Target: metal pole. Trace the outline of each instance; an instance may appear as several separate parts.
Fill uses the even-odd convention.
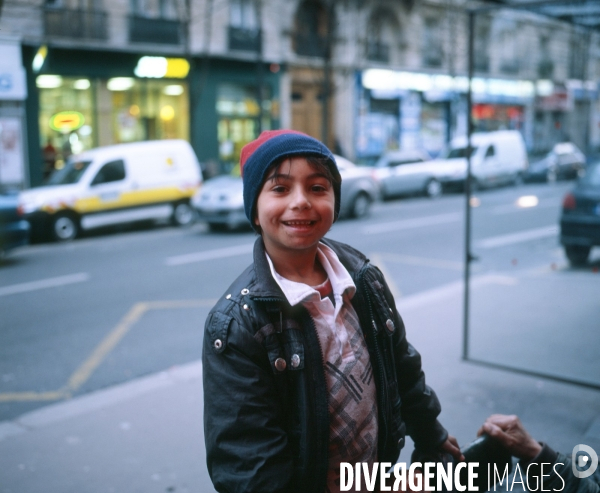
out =
[[[469,312],[470,292],[469,288],[470,276],[470,265],[473,259],[471,252],[471,186],[472,182],[471,169],[472,135],[473,131],[472,108],[472,83],[474,68],[474,44],[475,12],[469,10],[468,25],[468,78],[467,101],[467,171],[465,183],[465,258],[464,277],[463,332],[463,347],[462,360],[469,360]]]

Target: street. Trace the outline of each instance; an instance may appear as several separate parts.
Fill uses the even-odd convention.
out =
[[[211,233],[200,223],[186,230],[163,226],[94,235],[66,244],[39,244],[19,250],[3,264],[0,288],[1,331],[0,336],[0,456],[6,465],[0,476],[2,491],[71,491],[213,491],[205,468],[202,432],[201,353],[204,318],[215,300],[250,261],[255,234],[250,231]],[[491,412],[518,413],[535,435],[566,452],[577,442],[600,446],[597,390],[460,362],[464,196],[448,195],[435,200],[415,198],[375,204],[369,219],[336,223],[329,236],[362,249],[386,275],[405,320],[409,339],[421,351],[426,375],[443,402],[442,420],[463,445],[472,440],[479,424]],[[479,260],[472,265],[470,357],[477,361],[599,385],[600,371],[597,360],[599,307],[597,301],[600,258],[596,250],[586,268],[570,269],[557,241],[557,223],[562,197],[572,184],[562,183],[554,185],[532,185],[479,192],[473,203],[473,251]],[[400,457],[407,461],[412,448],[410,442]]]
[[[111,232],[64,244],[40,244],[25,248],[7,260],[1,271],[0,306],[3,314],[0,347],[0,420],[7,420],[46,404],[85,393],[199,359],[201,354],[203,322],[212,304],[250,261],[254,232],[209,233],[202,223],[185,230],[164,226],[128,232]],[[557,242],[557,223],[561,200],[571,184],[539,185],[483,191],[477,195],[478,206],[473,208],[473,250],[480,260],[473,264],[472,335],[476,359],[485,359],[489,348],[480,336],[486,315],[486,298],[477,294],[507,284],[513,289],[503,292],[505,303],[521,301],[517,317],[530,321],[526,301],[514,285],[517,277],[531,277],[531,272],[553,272],[565,287],[573,276],[590,296],[596,296],[600,278],[591,271],[571,271]],[[415,198],[377,204],[368,219],[335,223],[329,237],[349,243],[367,254],[386,274],[398,300],[454,284],[458,290],[463,274],[464,196],[449,195],[436,200]],[[580,295],[547,315],[554,324],[544,329],[551,332],[573,324],[569,317],[577,313],[580,320],[598,324],[597,304]],[[593,357],[571,376],[599,383],[600,368]],[[520,196],[537,196],[538,205],[524,208],[515,205]],[[545,280],[535,295],[553,300],[552,293],[542,291],[551,285]],[[586,347],[598,347],[598,332],[588,329],[595,343]],[[510,363],[494,352],[495,363]],[[597,271],[598,255],[592,259]]]

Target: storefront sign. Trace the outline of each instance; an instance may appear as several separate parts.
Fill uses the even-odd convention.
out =
[[[186,59],[180,58],[175,58],[155,57],[145,56],[140,58],[134,70],[134,74],[138,77],[149,78],[186,78],[190,68],[189,63]]]
[[[49,124],[52,129],[60,132],[67,133],[78,129],[83,126],[84,122],[84,117],[81,113],[73,111],[64,111],[66,112],[61,112],[54,115],[50,118]]]

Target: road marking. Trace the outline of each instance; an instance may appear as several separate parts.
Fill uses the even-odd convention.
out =
[[[412,229],[421,227],[447,223],[460,221],[464,216],[460,213],[449,213],[437,215],[421,217],[377,224],[366,227],[362,229],[362,234],[377,234],[401,230]]]
[[[461,262],[450,261],[439,259],[422,257],[391,253],[378,253],[380,258],[394,262],[410,265],[438,268],[461,271],[464,269],[464,264]]]
[[[66,385],[57,391],[37,392],[28,391],[0,393],[0,402],[47,401],[70,398],[74,392],[84,384],[107,356],[147,311],[153,310],[187,308],[206,307],[212,307],[218,301],[215,299],[198,299],[194,300],[162,300],[136,303],[121,320],[97,346],[88,357],[71,376]]]
[[[253,252],[254,243],[230,247],[211,250],[169,257],[165,261],[166,265],[172,266],[181,265],[198,262],[241,255]]]
[[[549,202],[545,203],[539,204],[534,207],[530,207],[526,208],[520,207],[514,204],[506,204],[494,207],[491,211],[491,215],[503,215],[523,211],[533,211],[538,209],[549,208],[554,208],[558,209],[561,207],[560,203]]]
[[[82,282],[89,280],[90,277],[88,273],[79,273],[75,274],[51,278],[35,281],[0,287],[0,296],[5,296],[33,291],[42,289],[58,287],[70,284]]]
[[[392,294],[395,300],[399,299],[402,295],[398,287],[394,281],[392,276],[387,269],[383,260],[380,254],[374,253],[371,256],[372,262],[380,269],[384,276]]]
[[[47,392],[16,392],[0,393],[0,402],[15,402],[38,401],[50,401],[68,397],[68,394],[62,391],[51,391]]]
[[[458,295],[464,292],[464,280],[460,280],[422,292],[400,299],[397,303],[397,308],[401,311],[414,309],[433,305],[443,299]],[[509,276],[494,274],[488,274],[471,278],[470,288],[473,289],[492,284],[510,286],[518,284],[517,278]]]
[[[488,249],[500,247],[529,241],[544,238],[555,236],[559,233],[559,229],[557,225],[553,225],[545,227],[534,229],[503,235],[496,236],[477,241],[474,245],[478,248]]]

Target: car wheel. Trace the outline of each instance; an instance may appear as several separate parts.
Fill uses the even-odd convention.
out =
[[[513,185],[516,186],[520,186],[524,184],[524,176],[522,172],[517,172],[514,177],[512,181]]]
[[[355,198],[352,204],[351,212],[351,216],[355,218],[361,218],[367,215],[370,209],[371,201],[369,197],[364,193],[359,193]]]
[[[587,246],[575,245],[571,245],[569,246],[565,246],[565,253],[570,262],[571,266],[581,266],[586,264],[590,253],[591,247]]]
[[[63,242],[70,241],[76,238],[79,232],[79,225],[77,219],[72,214],[62,213],[56,216],[52,222],[52,236],[55,241]]]
[[[556,168],[549,168],[546,173],[546,179],[547,183],[554,183],[556,182],[558,178],[558,174]]]
[[[442,185],[438,180],[434,179],[430,179],[427,183],[425,187],[425,192],[428,197],[433,198],[439,197],[442,193]]]
[[[194,222],[195,218],[194,210],[189,203],[185,202],[180,202],[175,204],[172,216],[172,221],[175,225],[184,227],[190,225]]]

